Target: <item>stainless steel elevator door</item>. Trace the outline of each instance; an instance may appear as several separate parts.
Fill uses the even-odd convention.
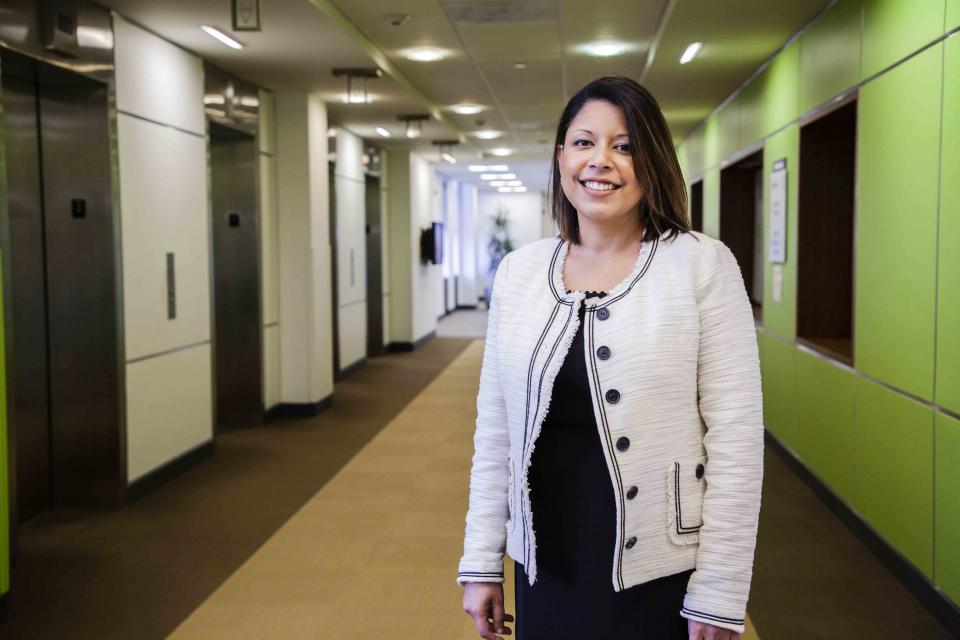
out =
[[[253,136],[210,122],[210,145],[214,278],[216,386],[218,430],[259,425],[263,419],[259,273],[259,241],[256,191],[257,153]]]
[[[11,399],[12,485],[16,487],[11,518],[14,522],[25,522],[50,509],[52,505],[50,442],[44,243],[39,150],[39,128],[37,120],[37,94],[35,85],[11,76],[5,63],[2,80],[3,122],[7,157],[18,161],[7,163],[7,192],[9,219],[9,271],[13,346],[12,379],[15,385]]]
[[[90,506],[115,504],[122,499],[125,486],[121,453],[115,226],[112,207],[107,86],[77,74],[3,50],[2,56],[3,96],[5,137],[17,143],[6,147],[10,212],[10,267],[13,332],[13,430],[15,442],[18,518],[20,522],[51,506]],[[46,504],[32,483],[41,483],[46,475]],[[46,442],[46,460],[42,462],[41,443]]]

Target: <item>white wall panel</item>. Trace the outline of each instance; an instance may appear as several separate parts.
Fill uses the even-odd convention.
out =
[[[263,379],[264,407],[268,409],[280,403],[280,371],[279,328],[278,324],[263,328]]]
[[[117,110],[200,134],[205,132],[205,117],[203,109],[203,76],[201,59],[114,14]]]
[[[354,305],[341,306],[339,310],[339,358],[340,368],[344,369],[366,357],[367,353],[367,309],[365,304],[352,304]]]
[[[182,454],[212,439],[211,353],[209,343],[162,356],[128,364],[126,370],[128,474],[128,482],[132,482]]]
[[[129,360],[210,339],[209,247],[207,214],[208,200],[205,142],[203,138],[121,114],[118,118],[118,146],[119,150],[126,355]],[[176,277],[176,319],[167,319],[166,255],[174,252]]]
[[[458,270],[459,270],[458,305],[475,306],[478,300],[477,291],[478,252],[477,231],[477,212],[478,190],[475,185],[468,183],[461,183],[458,190],[459,204],[459,242],[460,252]]]
[[[411,245],[413,272],[412,285],[413,317],[413,341],[415,342],[436,330],[438,317],[443,314],[443,287],[441,267],[428,263],[421,263],[420,259],[419,242],[421,230],[431,225],[433,221],[439,219],[440,203],[439,189],[435,179],[435,173],[427,160],[421,156],[411,153],[410,158],[410,187]]]
[[[542,216],[545,198],[541,192],[533,192],[513,194],[506,194],[485,192],[480,194],[478,205],[478,232],[476,236],[478,249],[479,279],[485,286],[491,286],[493,274],[489,272],[490,258],[486,248],[491,238],[494,227],[493,219],[498,208],[502,207],[508,211],[509,231],[514,249],[545,237]]]

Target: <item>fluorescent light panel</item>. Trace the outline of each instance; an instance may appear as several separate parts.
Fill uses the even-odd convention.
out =
[[[375,128],[376,133],[383,137],[391,137],[391,133],[386,129],[383,127],[379,127],[379,126]]]
[[[694,42],[687,46],[680,58],[680,64],[686,64],[690,62],[698,55],[702,48],[702,42]]]
[[[468,170],[475,173],[500,172],[505,172],[509,170],[508,165],[469,165]]]
[[[217,28],[207,25],[201,25],[200,28],[206,33],[231,48],[239,50],[243,48],[242,44],[236,40],[225,34]]]

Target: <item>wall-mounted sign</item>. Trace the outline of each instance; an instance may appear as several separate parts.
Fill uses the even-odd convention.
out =
[[[786,228],[787,206],[787,175],[786,158],[781,158],[774,162],[770,180],[770,204],[769,259],[772,264],[783,264],[786,260]]]
[[[232,27],[234,31],[261,31],[260,19],[259,0],[232,0]]]

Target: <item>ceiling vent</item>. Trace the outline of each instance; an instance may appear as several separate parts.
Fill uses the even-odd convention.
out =
[[[556,4],[554,0],[526,0],[522,1],[508,0],[444,0],[443,4],[451,21],[457,23],[507,23],[530,22],[556,22],[558,17]]]

